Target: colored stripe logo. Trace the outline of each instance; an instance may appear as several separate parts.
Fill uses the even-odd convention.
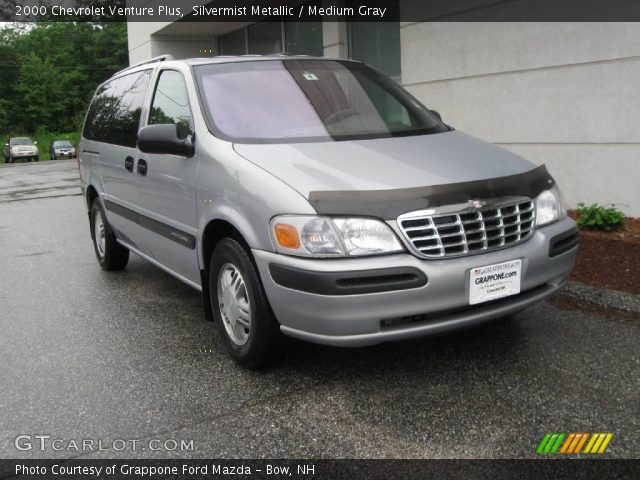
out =
[[[578,454],[582,453],[589,454],[601,454],[605,452],[610,442],[613,437],[613,433],[547,433],[543,438],[539,444],[536,453],[545,455],[552,454]]]

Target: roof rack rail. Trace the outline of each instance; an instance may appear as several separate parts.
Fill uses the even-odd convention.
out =
[[[269,55],[272,56],[290,56],[305,57],[309,57],[313,55],[303,54],[298,54],[286,51],[282,51],[284,52],[280,52]]]
[[[158,56],[152,58],[148,60],[143,61],[130,66],[118,72],[119,73],[147,64],[165,61],[170,61],[175,59],[173,55],[169,54],[166,54]]]
[[[260,54],[251,54],[229,55],[216,55],[216,57],[228,56],[235,57],[287,57],[291,56],[300,57],[311,57],[311,55],[303,54],[297,54],[289,52],[276,52],[278,53]]]

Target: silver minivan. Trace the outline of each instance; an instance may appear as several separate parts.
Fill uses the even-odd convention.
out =
[[[282,349],[282,334],[311,342],[339,346],[363,346],[442,332],[513,314],[551,295],[565,283],[574,265],[579,239],[575,223],[567,217],[561,193],[546,168],[452,128],[395,82],[360,62],[284,55],[228,57],[183,60],[161,57],[119,72],[98,88],[87,114],[80,144],[79,167],[90,218],[90,229],[98,261],[104,270],[122,270],[132,251],[204,294],[206,316],[216,322],[227,350],[242,365],[255,369],[271,362]]]

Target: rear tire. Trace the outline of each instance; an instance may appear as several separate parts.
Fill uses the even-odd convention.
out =
[[[224,238],[216,245],[210,261],[209,276],[209,290],[211,306],[216,326],[221,335],[226,349],[236,362],[249,369],[260,369],[272,364],[277,358],[282,346],[282,335],[264,292],[258,273],[247,250],[236,239]]]
[[[95,252],[99,263],[103,270],[110,271],[115,271],[122,270],[126,267],[129,257],[129,250],[118,243],[114,234],[106,219],[103,208],[97,197],[93,202],[90,214],[90,228]]]

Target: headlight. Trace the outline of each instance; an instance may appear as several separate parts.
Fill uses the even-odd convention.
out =
[[[404,250],[401,244],[390,227],[381,221],[367,218],[358,218],[302,216],[294,216],[282,215],[274,218],[271,223],[271,235],[274,246],[279,253],[304,256],[327,257],[361,256],[397,252]]]
[[[536,226],[543,226],[563,218],[566,216],[566,209],[564,204],[564,200],[560,191],[556,185],[550,189],[545,190],[539,194],[536,200]]]

